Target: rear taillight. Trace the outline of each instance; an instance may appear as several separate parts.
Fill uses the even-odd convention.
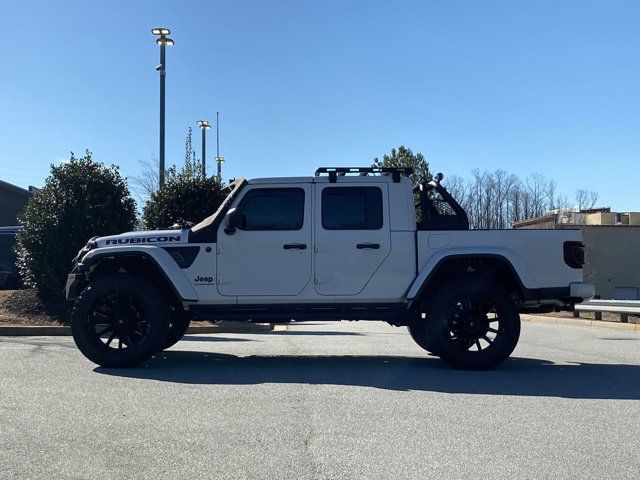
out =
[[[567,265],[572,268],[579,269],[583,268],[585,261],[585,246],[582,242],[574,241],[567,241],[563,243],[564,255],[564,260]]]

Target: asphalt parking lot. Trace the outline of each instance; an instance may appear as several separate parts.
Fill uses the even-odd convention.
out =
[[[374,322],[293,324],[287,331],[255,334],[192,335],[138,369],[124,370],[99,369],[80,354],[69,337],[0,338],[0,478],[94,478],[354,479],[585,478],[640,478],[640,333],[544,324],[524,323],[520,344],[510,361],[490,372],[455,371],[415,346],[405,330]]]

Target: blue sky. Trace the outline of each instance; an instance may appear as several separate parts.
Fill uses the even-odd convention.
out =
[[[158,50],[149,28],[167,25],[176,43],[167,53],[167,161],[182,163],[186,129],[202,117],[214,121],[216,111],[221,111],[221,153],[226,159],[224,177],[309,175],[319,165],[368,165],[372,158],[401,143],[425,154],[435,171],[466,176],[473,168],[490,169],[502,168],[522,176],[536,171],[556,180],[560,191],[572,197],[576,187],[598,190],[602,204],[621,210],[640,210],[637,190],[640,177],[640,2],[634,1],[279,1],[45,1],[2,1],[2,48],[0,52],[0,179],[23,186],[41,184],[50,164],[89,148],[97,161],[118,164],[127,176],[139,174],[139,163],[158,153]],[[207,152],[213,157],[215,136],[210,134]]]

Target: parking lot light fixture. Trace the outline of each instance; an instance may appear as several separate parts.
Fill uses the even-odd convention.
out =
[[[212,128],[208,121],[204,120],[200,120],[196,122],[200,126],[202,133],[202,174],[203,178],[206,178],[206,130]]]
[[[159,173],[159,187],[162,188],[164,184],[165,168],[165,88],[166,66],[166,61],[165,46],[174,44],[173,40],[167,37],[170,33],[169,28],[158,27],[151,30],[153,35],[158,36],[156,42],[160,47],[160,63],[156,68],[160,76],[160,130]]]
[[[220,150],[219,127],[220,123],[219,118],[219,112],[216,112],[216,158],[215,158],[217,165],[217,178],[219,183],[222,183],[222,179],[221,174],[222,163],[224,162],[224,158],[220,156]]]

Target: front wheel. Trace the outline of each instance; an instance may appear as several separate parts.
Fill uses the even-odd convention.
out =
[[[71,316],[71,327],[74,340],[81,352],[91,361],[102,366],[116,368],[134,366],[143,362],[160,350],[168,334],[169,324],[169,306],[156,287],[145,279],[129,275],[112,275],[98,279],[87,287],[76,300]]]
[[[481,284],[473,282],[460,282],[445,288],[434,297],[430,304],[427,316],[427,328],[434,351],[443,359],[457,368],[479,370],[491,368],[507,359],[516,347],[520,333],[520,318],[513,300],[497,286],[490,284]]]
[[[168,349],[180,341],[186,333],[190,325],[191,321],[182,311],[177,311],[172,314],[169,328],[167,336],[163,344],[162,349]]]

